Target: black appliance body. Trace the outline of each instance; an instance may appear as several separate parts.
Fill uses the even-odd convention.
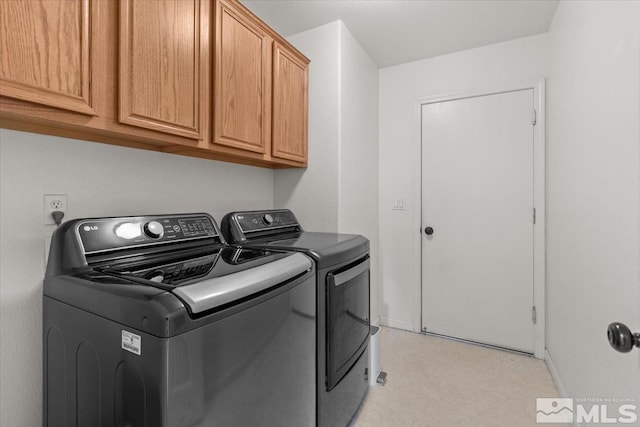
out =
[[[318,426],[345,427],[357,411],[368,389],[368,346],[370,330],[370,281],[369,240],[359,235],[310,232],[304,230],[290,210],[269,210],[267,211],[233,212],[225,215],[221,223],[222,232],[229,243],[240,247],[268,250],[283,250],[303,253],[315,260],[317,272],[317,339],[318,357],[317,370]]]
[[[213,218],[206,214],[190,214],[72,220],[63,224],[54,232],[43,292],[44,426],[188,427],[197,426],[310,426],[316,424],[315,357],[316,318],[305,309],[316,302],[315,264],[306,256],[273,250],[250,250],[227,247]]]

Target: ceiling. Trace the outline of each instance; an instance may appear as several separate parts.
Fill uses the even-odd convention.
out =
[[[285,37],[341,19],[379,67],[385,67],[500,42],[547,32],[558,4],[558,0],[410,0],[241,0],[248,8]]]

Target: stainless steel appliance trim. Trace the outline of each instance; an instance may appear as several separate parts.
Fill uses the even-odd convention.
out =
[[[189,306],[192,312],[199,313],[245,297],[283,282],[311,269],[313,265],[311,260],[302,254],[297,253],[285,258],[236,273],[207,280],[175,289],[173,293],[182,298]]]
[[[370,260],[368,257],[366,260],[347,270],[341,273],[334,276],[334,286],[337,287],[342,285],[359,275],[370,269]]]

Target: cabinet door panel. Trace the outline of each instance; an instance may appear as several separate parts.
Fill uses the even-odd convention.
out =
[[[137,126],[196,139],[202,139],[204,116],[208,98],[207,74],[209,57],[209,6],[207,0],[121,0],[120,13],[119,118],[121,122]]]
[[[0,95],[91,115],[96,115],[91,105],[90,82],[90,7],[89,0],[54,1],[49,0],[10,1],[2,0],[0,4]]]
[[[272,156],[279,158],[305,163],[307,159],[308,117],[308,64],[275,42],[273,57],[274,64],[273,69],[273,105]]]
[[[266,154],[269,134],[269,103],[270,83],[268,79],[270,64],[270,60],[268,52],[270,40],[264,31],[246,16],[239,13],[226,3],[218,2],[215,87],[214,92],[215,100],[214,143]]]

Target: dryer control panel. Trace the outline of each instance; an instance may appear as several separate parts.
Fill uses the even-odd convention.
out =
[[[248,241],[292,233],[298,233],[304,231],[293,213],[289,210],[285,209],[281,210],[250,211],[240,212],[234,212],[226,214],[221,222],[223,234],[229,243],[236,244],[246,243]]]
[[[287,210],[280,210],[276,211],[242,212],[234,214],[234,218],[243,233],[254,231],[284,227],[297,226],[299,225],[295,217],[291,211]]]
[[[208,238],[217,238],[217,243],[221,243],[219,231],[212,217],[206,214],[197,214],[193,215],[180,215],[136,217],[105,218],[80,220],[74,227],[85,254],[92,254],[140,246],[155,245],[180,241]]]

